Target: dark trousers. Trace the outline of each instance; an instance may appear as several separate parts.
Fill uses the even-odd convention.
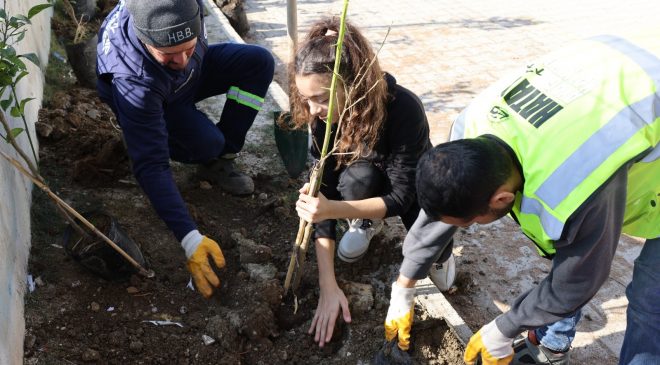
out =
[[[362,200],[383,195],[388,189],[388,181],[384,172],[377,166],[371,162],[366,160],[358,160],[345,168],[339,175],[337,189],[343,200]],[[415,198],[415,200],[408,210],[401,215],[404,226],[409,229],[416,219],[420,209]]]
[[[246,135],[258,112],[258,108],[227,98],[220,120],[217,125],[195,106],[196,102],[215,95],[225,94],[233,87],[262,98],[266,95],[268,87],[272,80],[274,69],[274,60],[269,51],[261,47],[250,45],[226,43],[211,45],[204,58],[201,70],[202,76],[193,100],[166,107],[163,115],[168,128],[170,155],[173,160],[186,163],[199,163],[206,162],[226,153],[237,153],[242,149]]]
[[[346,167],[339,175],[337,188],[343,200],[361,200],[382,195],[387,190],[387,179],[384,172],[370,161],[363,160],[359,160]],[[407,231],[412,225],[416,221],[420,209],[416,199],[408,210],[401,215],[401,219]],[[443,262],[447,260],[451,254],[453,247],[453,238],[436,261]]]

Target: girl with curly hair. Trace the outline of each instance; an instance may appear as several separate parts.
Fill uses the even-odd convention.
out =
[[[325,164],[320,191],[317,198],[308,195],[308,184],[301,189],[296,209],[302,219],[316,224],[314,237],[319,273],[320,299],[309,331],[321,347],[331,339],[335,322],[341,309],[345,322],[351,322],[347,298],[335,280],[334,263],[336,219],[347,219],[348,228],[338,245],[337,251],[339,259],[352,263],[366,254],[371,238],[383,227],[383,217],[400,216],[406,228],[410,228],[419,213],[415,190],[415,172],[417,161],[424,152],[430,148],[429,127],[422,104],[416,95],[396,83],[394,77],[382,71],[370,44],[355,26],[347,23],[341,56],[336,95],[330,95],[330,87],[340,23],[339,18],[326,18],[315,23],[298,49],[292,69],[292,122],[297,129],[311,127],[313,143],[310,151],[315,158],[319,158],[325,132],[330,97],[335,97],[335,109],[331,126],[335,141],[335,148]]]

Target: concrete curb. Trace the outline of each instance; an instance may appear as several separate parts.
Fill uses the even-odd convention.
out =
[[[438,318],[443,318],[452,330],[463,346],[466,346],[473,332],[447,300],[443,294],[436,287],[428,277],[416,283],[416,301],[430,316]]]
[[[220,23],[225,34],[232,42],[245,44],[244,40],[238,35],[222,12],[212,0],[204,0],[204,3],[207,10],[206,16],[212,17]],[[289,99],[287,94],[277,82],[273,81],[270,86],[268,91],[281,111],[289,111]]]

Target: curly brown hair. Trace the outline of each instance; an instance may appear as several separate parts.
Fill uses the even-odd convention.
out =
[[[339,128],[336,138],[336,153],[337,169],[342,164],[349,164],[358,158],[366,156],[373,150],[386,117],[387,87],[384,76],[374,52],[368,41],[355,26],[347,22],[340,61],[339,76],[345,91],[344,111],[340,110]],[[309,123],[321,122],[311,115],[307,104],[299,93],[294,81],[296,75],[305,76],[313,74],[331,74],[334,67],[336,47],[340,24],[339,17],[323,18],[314,24],[297,50],[293,67],[289,69],[291,86],[291,105],[292,123],[294,128],[306,128]]]

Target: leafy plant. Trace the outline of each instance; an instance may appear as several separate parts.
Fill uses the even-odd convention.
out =
[[[0,121],[5,133],[0,133],[0,137],[13,146],[34,174],[38,177],[38,170],[36,164],[38,160],[35,147],[30,133],[25,115],[25,107],[33,98],[19,99],[16,90],[16,86],[23,78],[29,74],[24,60],[29,61],[40,67],[39,59],[35,53],[18,54],[14,46],[23,40],[27,30],[27,26],[31,24],[31,18],[53,5],[49,3],[39,4],[29,9],[27,16],[21,14],[10,16],[6,11],[6,0],[3,0],[3,6],[0,10],[0,98],[4,98],[8,90],[9,92],[5,99],[0,99],[0,108],[4,111],[0,115]],[[28,139],[34,160],[30,159],[18,145],[15,139],[24,132]],[[24,128],[11,128],[5,116],[8,111],[13,118],[21,118]]]

